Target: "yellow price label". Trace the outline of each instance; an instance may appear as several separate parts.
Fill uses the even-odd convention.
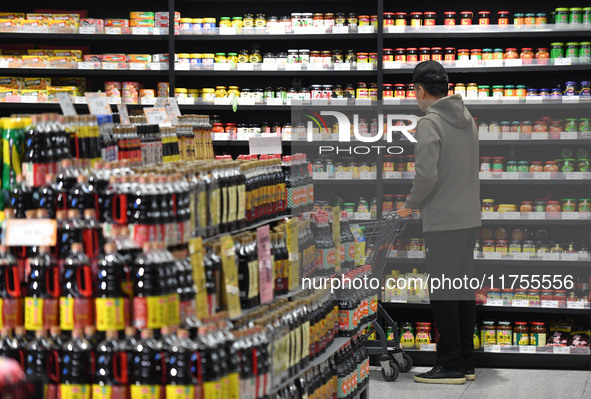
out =
[[[223,292],[223,299],[229,314],[230,318],[234,318],[240,316],[241,312],[241,307],[239,295],[238,276],[237,267],[234,249],[234,243],[232,237],[228,235],[225,235],[220,238],[222,267],[224,279],[225,289]]]
[[[191,261],[193,279],[196,289],[196,316],[200,319],[209,317],[207,302],[206,282],[203,256],[204,258],[203,242],[201,237],[193,238],[189,241],[190,263]]]

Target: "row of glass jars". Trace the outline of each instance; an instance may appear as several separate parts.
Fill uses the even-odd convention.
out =
[[[582,289],[577,289],[570,291],[546,289],[542,290],[533,290],[511,289],[489,288],[486,293],[486,298],[495,300],[502,299],[503,303],[510,306],[513,300],[527,300],[530,307],[538,307],[541,305],[541,301],[559,301],[559,307],[563,306],[566,307],[566,300],[586,300],[588,293],[588,284],[581,284],[586,287]]]
[[[549,117],[544,117],[533,122],[531,121],[477,121],[478,129],[479,133],[508,133],[512,132],[523,133],[549,133],[574,132],[591,133],[591,118],[568,118],[561,120],[554,120]]]
[[[516,204],[495,204],[495,199],[482,199],[482,212],[527,212],[591,212],[591,199],[587,198],[577,199],[569,198],[567,199],[561,199],[560,201],[539,199],[534,201],[522,201],[518,211],[518,209]]]
[[[480,339],[483,346],[489,345],[512,346],[529,346],[544,347],[547,343],[547,336],[545,324],[542,322],[532,322],[528,323],[524,321],[516,321],[513,328],[510,321],[500,321],[496,325],[494,321],[484,320],[481,325],[481,330]],[[566,306],[566,292],[564,291],[554,294],[563,298]],[[537,291],[538,297],[541,292]]]
[[[510,241],[506,240],[483,240],[481,245],[477,240],[474,251],[475,256],[479,256],[481,253],[494,252],[506,255],[517,253],[528,253],[533,256],[538,256],[547,253],[556,253],[561,254],[566,253],[577,254],[581,255],[581,252],[588,255],[588,248],[584,245],[579,246],[580,252],[575,243],[561,244],[550,242],[528,240],[522,241],[514,240]]]
[[[525,161],[507,160],[503,157],[480,157],[480,171],[483,172],[534,172],[590,172],[589,158],[575,159],[569,158],[561,159],[557,159],[549,161]]]
[[[384,26],[405,26],[409,25],[412,27],[429,26],[433,26],[437,25],[437,12],[412,12],[408,14],[404,12],[388,12],[384,13]],[[491,24],[491,11],[482,10],[475,13],[471,11],[462,11],[458,13],[454,11],[445,11],[443,14],[443,24],[446,26],[460,25],[465,26],[472,25],[474,21],[478,25],[485,26]],[[506,11],[498,11],[496,21],[498,25],[504,26],[512,24],[516,26],[539,26],[544,25],[549,21],[545,12],[536,13],[515,13],[511,22],[510,12]]]

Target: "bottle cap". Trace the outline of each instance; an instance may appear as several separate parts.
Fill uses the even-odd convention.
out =
[[[80,253],[83,251],[83,247],[81,243],[72,243],[71,246],[71,252],[76,253]]]

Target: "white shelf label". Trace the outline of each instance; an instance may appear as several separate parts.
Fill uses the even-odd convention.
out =
[[[37,103],[38,101],[38,99],[36,95],[35,96],[31,95],[23,95],[25,96],[21,96],[21,103]]]
[[[525,299],[521,299],[517,300],[513,299],[512,302],[512,307],[529,307],[529,300]]]
[[[354,220],[370,220],[370,216],[371,216],[370,212],[355,212],[354,215]]]
[[[386,179],[401,179],[402,177],[402,173],[400,172],[387,171],[383,172],[383,178]]]
[[[116,62],[102,62],[102,69],[105,70],[115,70],[120,69],[119,66],[120,63]]]
[[[578,253],[562,253],[560,257],[561,260],[564,261],[577,261],[579,260]]]
[[[230,140],[231,133],[215,133],[214,136],[214,141],[225,141]]]
[[[501,259],[501,252],[484,252],[484,259]]]
[[[565,354],[569,355],[571,352],[570,350],[571,348],[567,346],[554,346],[553,349],[553,354]]]
[[[434,343],[422,343],[421,342],[419,351],[428,351],[432,352],[436,351],[436,344]]]
[[[551,172],[533,172],[533,178],[536,180],[547,180],[551,179]]]
[[[170,120],[165,108],[144,108],[144,113],[149,124],[165,126],[170,126]]]
[[[109,34],[120,35],[121,33],[121,28],[119,27],[105,27],[105,34]]]
[[[214,66],[214,71],[230,71],[233,64],[227,63],[214,63],[213,68]]]
[[[455,64],[455,67],[458,68],[469,68],[477,66],[476,62],[473,60],[468,60],[457,60]]]
[[[565,172],[565,176],[566,180],[583,180],[583,173],[579,172]]]
[[[535,132],[531,134],[531,139],[534,140],[548,140],[548,134],[547,132],[545,133],[538,132],[538,133]],[[527,98],[526,99],[527,101]]]
[[[554,61],[554,65],[559,66],[570,66],[571,64],[571,59],[569,58],[555,58]]]
[[[153,63],[149,63],[150,70],[163,70],[167,69],[167,65],[166,63],[156,62],[151,62]]]
[[[579,220],[579,212],[561,212],[561,216],[562,220]]]
[[[222,98],[214,98],[214,105],[230,105],[230,98],[226,97]]]
[[[482,212],[481,219],[486,220],[498,220],[499,218],[499,213],[497,212],[491,212],[485,211],[487,212]]]
[[[188,63],[175,63],[175,70],[182,71],[189,71],[190,69],[190,64]]]
[[[482,140],[498,140],[499,138],[499,133],[479,133],[479,139]]]
[[[254,69],[254,65],[256,64],[250,63],[239,63],[236,65],[236,69],[242,71],[253,71]]]
[[[519,347],[518,345],[519,351],[519,353],[536,353],[536,346],[528,345],[520,345]]]
[[[388,26],[387,29],[387,33],[404,33],[406,27],[404,26],[399,26],[396,25],[392,26]]]
[[[521,67],[522,65],[522,60],[520,59],[507,59],[505,60],[504,61],[505,67]]]
[[[485,66],[488,67],[503,67],[503,60],[501,59],[497,59],[499,60],[485,60]]]
[[[338,180],[352,180],[352,172],[336,172],[335,175],[335,179]]]
[[[332,31],[333,34],[348,34],[349,32],[349,27],[347,26],[333,26]]]
[[[531,220],[545,220],[546,218],[546,213],[544,212],[529,212],[528,215],[528,219]]]
[[[105,93],[96,93],[86,92],[85,95],[90,113],[94,115],[110,115],[112,112]]]
[[[484,352],[496,353],[500,353],[501,349],[501,346],[499,345],[484,345]]]
[[[526,96],[526,98],[525,99],[527,104],[541,104],[543,100],[543,97],[539,96]],[[535,133],[532,133],[532,137],[533,139],[533,134]]]
[[[577,138],[577,132],[561,132],[560,135],[560,139],[563,140],[576,140]]]
[[[149,32],[149,27],[132,27],[131,30],[132,35],[149,35],[150,31]]]
[[[422,251],[416,251],[412,250],[414,251],[407,251],[407,257],[410,258],[417,259],[421,259],[425,257],[425,253]]]
[[[81,34],[95,34],[96,32],[96,27],[94,26],[80,26],[78,30],[78,33]]]
[[[266,104],[269,105],[275,106],[279,106],[283,105],[283,98],[267,98],[266,100]]]
[[[503,299],[498,298],[492,299],[494,298],[487,298],[487,300],[486,305],[489,306],[498,307],[502,307],[504,303],[503,304]]]
[[[519,133],[517,132],[508,132],[506,133],[502,133],[502,139],[505,140],[519,140]]]
[[[562,103],[573,104],[579,103],[579,96],[562,96]]]
[[[237,29],[234,27],[220,27],[219,30],[219,34],[222,35],[236,35],[237,33]]]
[[[493,178],[492,173],[493,172],[479,172],[479,178],[483,180],[488,180]]]
[[[130,70],[147,70],[148,65],[147,63],[137,62],[132,62],[128,64]]]
[[[356,98],[355,101],[355,105],[360,106],[370,106],[371,104],[371,99],[366,99]]]
[[[82,96],[75,96],[74,99],[74,104],[87,104],[87,102],[86,97]]]
[[[10,246],[55,246],[57,237],[57,222],[53,219],[37,219],[33,220],[21,219],[8,219],[6,222],[6,237],[5,235],[6,244]]]
[[[264,71],[277,71],[278,69],[278,65],[275,63],[263,63],[261,66],[261,70]]]
[[[316,106],[327,106],[329,102],[329,99],[325,98],[326,99],[312,99],[311,101],[311,105]]]
[[[541,307],[544,308],[558,308],[558,301],[550,300],[542,300],[541,303]]]
[[[521,213],[519,212],[504,212],[503,215],[503,219],[510,220],[517,220],[521,219]]]
[[[255,99],[251,98],[238,98],[238,105],[245,106],[251,106],[255,105]]]
[[[306,70],[311,71],[315,71],[324,70],[324,64],[320,63],[310,63],[306,65]]]
[[[91,70],[95,69],[95,63],[93,62],[78,62],[77,67],[78,65],[78,69],[85,70]]]
[[[287,63],[285,66],[285,70],[288,71],[301,71],[301,68],[302,64],[298,63]]]
[[[374,27],[370,25],[368,26],[359,26],[358,29],[358,33],[361,34],[370,34],[374,33]]]
[[[156,98],[154,97],[143,97],[145,98],[140,98],[140,104],[143,105],[155,105],[156,101]]]
[[[502,175],[502,179],[515,180],[519,179],[519,172],[503,172]]]
[[[385,61],[383,64],[384,69],[400,69],[402,64],[400,61]]]
[[[121,104],[121,97],[117,96],[109,96],[108,99],[108,103],[111,104]]]
[[[329,173],[327,172],[313,172],[313,179],[316,180],[328,180],[329,178]]]
[[[0,60],[0,68],[9,68],[9,61],[5,60]]]
[[[337,71],[349,71],[351,66],[351,64],[349,63],[335,63],[333,67],[334,70]]]
[[[374,174],[371,172],[363,171],[365,172],[360,172],[360,180],[375,180]]]
[[[285,33],[285,27],[283,26],[274,26],[269,28],[269,34],[272,35],[284,35]]]
[[[190,97],[180,97],[177,99],[177,103],[180,105],[194,105],[194,98]]]
[[[330,104],[336,106],[345,106],[349,103],[348,102],[346,98],[331,98],[330,100]]]
[[[514,260],[529,260],[531,254],[526,252],[516,252],[511,254]]]
[[[357,70],[362,71],[370,71],[374,69],[373,63],[369,62],[367,63],[358,63],[357,66]]]
[[[550,261],[556,261],[560,260],[560,253],[543,253],[541,257],[543,259],[541,260]]]
[[[587,309],[589,306],[589,302],[587,301],[567,301],[567,308],[570,309]]]
[[[76,116],[77,114],[75,108],[72,103],[70,96],[68,93],[61,92],[56,94],[56,96],[59,102],[63,115],[68,116]]]

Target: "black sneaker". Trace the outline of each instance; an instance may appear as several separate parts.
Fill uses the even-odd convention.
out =
[[[465,372],[464,371],[466,381],[475,381],[476,377],[475,368],[473,367],[466,367]]]
[[[437,365],[432,369],[425,373],[414,376],[414,380],[420,383],[443,384],[456,384],[458,385],[465,384],[466,378],[463,372],[459,371],[446,370],[441,365]]]

